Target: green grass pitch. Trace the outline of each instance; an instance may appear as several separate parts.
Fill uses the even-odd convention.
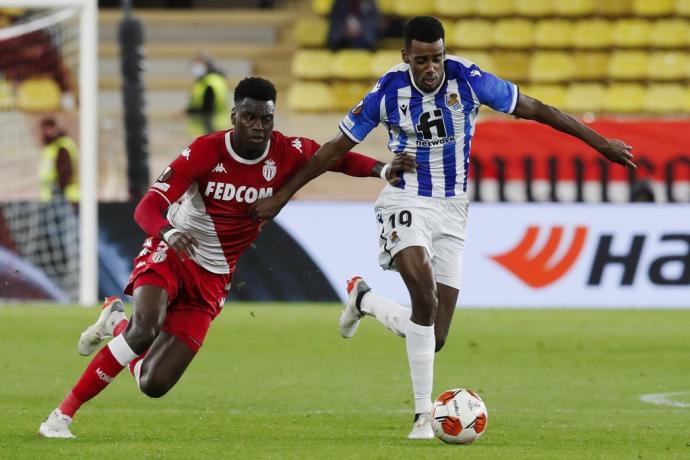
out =
[[[337,327],[339,308],[334,305],[228,304],[212,327],[204,347],[176,387],[162,399],[150,399],[139,393],[126,370],[98,397],[83,407],[72,426],[77,440],[48,440],[37,437],[38,425],[66,393],[89,361],[75,353],[79,332],[96,317],[96,309],[0,306],[0,458],[268,458],[553,459],[568,458],[631,459],[690,458],[690,408],[641,402],[641,394],[683,392],[673,400],[690,404],[690,311],[610,310],[458,310],[445,350],[437,355],[434,394],[456,386],[477,389],[487,404],[490,419],[485,436],[472,446],[452,446],[433,441],[409,441],[405,438],[411,423],[411,392],[403,340],[386,331],[374,318],[366,318],[353,340],[340,339]]]

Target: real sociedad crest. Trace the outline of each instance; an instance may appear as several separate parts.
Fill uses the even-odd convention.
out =
[[[457,110],[461,108],[461,103],[459,99],[459,97],[457,93],[448,93],[450,94],[446,94],[446,104],[450,109]]]
[[[271,159],[267,159],[264,164],[262,172],[264,177],[267,181],[271,181],[275,176],[277,171],[277,168],[275,162]]]

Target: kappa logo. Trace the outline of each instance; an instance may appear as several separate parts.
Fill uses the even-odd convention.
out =
[[[304,153],[302,151],[302,143],[300,138],[294,138],[291,143],[293,147],[299,151],[300,153]]]
[[[565,253],[560,259],[555,261],[551,260],[559,247],[563,236],[563,226],[553,226],[550,230],[547,241],[536,254],[531,255],[540,229],[536,226],[529,226],[521,241],[512,249],[505,253],[490,257],[531,287],[536,288],[541,288],[553,283],[565,275],[573,266],[577,260],[583,248],[587,234],[587,228],[583,226],[576,227],[574,236]]]
[[[481,77],[481,74],[479,70],[474,69],[472,70],[471,70],[469,75],[472,76]]]
[[[212,172],[219,173],[227,173],[226,168],[225,170],[224,165],[221,161],[221,163],[218,163],[212,171]]]
[[[188,147],[189,148],[185,148],[181,153],[181,156],[185,158],[186,160],[190,160],[189,159],[191,153],[191,149]]]

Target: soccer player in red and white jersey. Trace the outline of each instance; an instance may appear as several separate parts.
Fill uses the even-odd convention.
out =
[[[229,292],[237,260],[256,238],[262,224],[251,219],[248,208],[259,198],[271,196],[310,159],[320,146],[311,139],[286,136],[273,129],[276,92],[272,82],[252,76],[241,81],[234,90],[233,129],[199,137],[166,168],[135,209],[134,219],[148,235],[138,256],[125,292],[133,296],[133,312],[131,320],[126,319],[122,302],[116,297],[107,298],[97,322],[82,333],[77,350],[84,355],[92,354],[106,337],[115,337],[97,353],[77,383],[39,429],[41,436],[63,438],[74,437],[68,428],[77,410],[106,387],[124,367],[128,365],[141,391],[151,397],[162,397],[174,386],[201,347],[211,322],[220,312]],[[357,177],[382,176],[393,183],[398,182],[397,174],[410,166],[398,161],[387,165],[351,151],[329,169]]]

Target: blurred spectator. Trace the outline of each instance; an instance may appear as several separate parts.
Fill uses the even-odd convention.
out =
[[[655,197],[653,189],[651,183],[647,180],[640,180],[642,181],[637,181],[632,184],[630,192],[630,202],[655,202]]]
[[[46,202],[53,201],[57,195],[63,196],[70,202],[75,203],[79,202],[78,166],[78,150],[75,142],[68,136],[53,118],[46,118],[41,121],[41,134],[44,147],[41,153],[39,164],[40,196],[41,201]]]
[[[353,48],[375,50],[378,41],[379,13],[375,0],[335,0],[329,16],[330,24],[327,43],[329,48],[334,51],[344,48]]]
[[[227,102],[228,87],[226,77],[209,56],[201,54],[192,61],[190,71],[196,80],[192,88],[189,103],[186,110],[189,117],[190,134],[200,135],[229,128],[229,118]]]

